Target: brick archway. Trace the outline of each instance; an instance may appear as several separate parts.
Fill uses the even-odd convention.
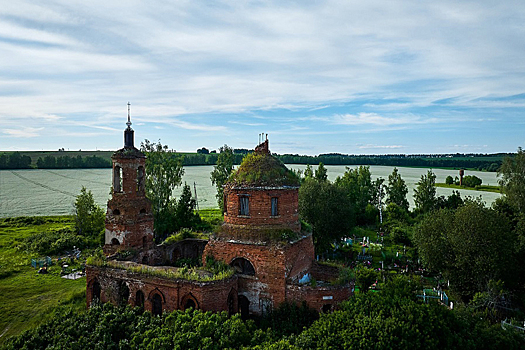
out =
[[[193,308],[194,310],[199,309],[199,304],[197,300],[192,294],[193,293],[188,293],[181,299],[181,303],[180,305],[182,310],[186,310],[190,308]]]
[[[254,276],[255,274],[255,269],[252,263],[247,259],[243,257],[237,257],[232,260],[230,264],[236,271],[237,272],[241,274]]]

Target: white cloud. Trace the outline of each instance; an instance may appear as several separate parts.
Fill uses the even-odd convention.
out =
[[[3,133],[9,135],[10,137],[25,138],[32,138],[40,136],[39,130],[40,131],[44,129],[44,128],[22,127],[18,129],[5,129],[4,128]]]

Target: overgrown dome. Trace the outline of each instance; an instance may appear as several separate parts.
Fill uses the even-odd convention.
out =
[[[299,186],[300,182],[297,174],[290,170],[279,160],[268,153],[264,152],[255,152],[245,156],[237,171],[231,175],[226,186],[235,187],[264,187]]]

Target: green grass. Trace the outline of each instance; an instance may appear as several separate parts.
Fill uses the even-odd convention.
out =
[[[436,183],[435,186],[437,187],[448,188],[457,189],[470,190],[481,191],[497,193],[501,193],[501,190],[499,186],[495,186],[483,185],[475,187],[475,188],[457,185],[453,184],[449,185],[444,183]]]
[[[73,225],[72,217],[53,217],[0,219],[0,316],[0,347],[7,338],[34,327],[51,318],[54,310],[60,307],[71,307],[79,311],[85,310],[85,296],[86,282],[84,278],[76,280],[67,280],[60,277],[60,267],[55,265],[50,267],[48,275],[39,275],[31,265],[31,258],[38,258],[36,254],[18,249],[24,238],[42,231],[69,227]]]
[[[213,225],[214,225],[218,224],[222,222],[224,218],[221,210],[217,208],[212,208],[210,209],[200,209],[198,212],[202,220]]]

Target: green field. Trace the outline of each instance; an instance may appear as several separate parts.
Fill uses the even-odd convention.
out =
[[[464,190],[481,191],[486,192],[501,193],[501,189],[500,186],[495,186],[483,185],[475,187],[475,188],[463,186],[452,184],[451,185],[443,183],[436,183],[435,186],[438,187],[445,188],[460,189]]]
[[[86,283],[85,278],[74,280],[60,278],[61,267],[56,265],[54,260],[48,274],[37,274],[37,270],[31,267],[31,259],[40,257],[19,247],[25,238],[35,233],[72,226],[74,220],[69,216],[65,217],[52,217],[30,218],[0,219],[0,315],[0,347],[7,338],[20,333],[25,330],[30,329],[52,317],[54,310],[60,307],[71,307],[79,311],[85,310],[85,295]]]

